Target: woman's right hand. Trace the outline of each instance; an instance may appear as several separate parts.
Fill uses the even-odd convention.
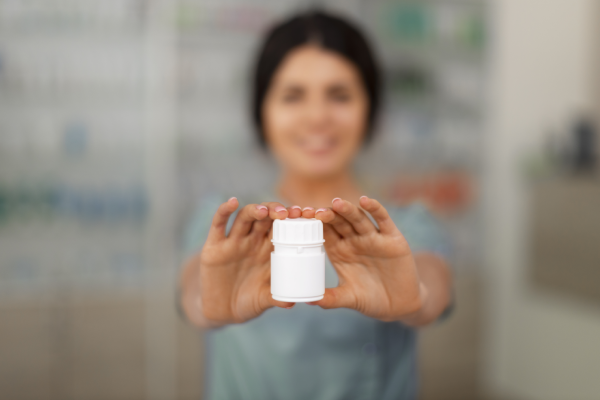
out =
[[[267,309],[276,306],[289,309],[296,303],[282,302],[272,299],[270,291],[270,254],[273,248],[271,240],[271,229],[274,219],[297,218],[303,214],[299,206],[292,206],[289,210],[279,203],[273,202],[246,205],[239,212],[227,237],[226,228],[229,218],[239,205],[237,198],[232,198],[220,205],[213,219],[208,237],[196,262],[198,284],[202,315],[213,327],[231,323],[240,323],[257,317]]]

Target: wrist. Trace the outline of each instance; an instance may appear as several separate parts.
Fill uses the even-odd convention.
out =
[[[425,325],[429,322],[428,310],[430,309],[429,304],[431,300],[430,292],[423,282],[419,282],[419,302],[418,300],[419,307],[414,311],[405,315],[399,319],[399,323],[400,322],[408,326],[417,327]]]
[[[192,312],[194,316],[195,324],[203,328],[208,329],[212,329],[220,327],[226,325],[226,323],[219,321],[217,321],[207,318],[203,311],[202,299],[199,293],[197,293],[190,302],[191,314]]]
[[[180,314],[185,321],[194,326],[207,329],[218,327],[222,325],[206,317],[203,311],[197,267],[194,262],[189,262],[177,288],[178,297],[177,302],[177,308]]]
[[[437,320],[438,318],[447,307],[451,300],[450,287],[451,289],[451,275],[448,267],[444,260],[434,253],[423,252],[415,255],[415,260],[417,268],[420,285],[420,294],[423,300],[422,305],[418,311],[402,318],[401,322],[414,327],[418,327],[427,325]]]
[[[211,329],[220,327],[227,324],[213,320],[205,316],[203,308],[202,299],[199,291],[188,291],[186,294],[184,291],[181,301],[184,314],[185,313],[187,321],[195,326],[206,329]]]

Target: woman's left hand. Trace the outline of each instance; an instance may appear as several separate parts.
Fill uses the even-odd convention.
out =
[[[329,259],[338,274],[339,282],[338,288],[327,288],[323,299],[309,304],[318,305],[325,309],[342,307],[354,309],[366,315],[383,321],[406,320],[414,319],[423,309],[428,297],[427,288],[420,282],[416,261],[406,240],[394,223],[385,208],[376,200],[362,196],[360,200],[360,206],[371,214],[378,225],[379,230],[361,209],[345,200],[337,198],[333,200],[331,208],[324,208],[316,210],[308,209],[303,210],[303,217],[320,219],[324,224],[324,245]]]

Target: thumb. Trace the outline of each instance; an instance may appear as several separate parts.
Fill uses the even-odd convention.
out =
[[[323,299],[313,302],[306,303],[312,305],[317,305],[325,309],[341,308],[345,308],[356,309],[356,298],[354,294],[348,287],[343,285],[335,288],[327,288],[324,295]]]
[[[286,308],[288,309],[293,307],[297,303],[291,302],[284,302],[273,299],[271,294],[269,285],[266,285],[261,288],[259,295],[259,299],[260,311],[261,313],[267,309],[273,307],[273,306],[282,308]]]

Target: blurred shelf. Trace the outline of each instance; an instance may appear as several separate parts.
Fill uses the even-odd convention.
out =
[[[202,32],[180,34],[177,38],[177,46],[180,51],[207,50],[221,50],[226,47],[229,52],[238,52],[249,53],[249,48],[258,44],[260,38],[256,35],[233,34],[229,33],[217,34],[213,32],[202,33]]]
[[[388,66],[403,65],[407,63],[415,64],[438,69],[442,69],[449,65],[458,63],[480,67],[484,67],[487,61],[487,54],[482,51],[469,51],[458,47],[454,47],[442,43],[433,45],[410,46],[398,44],[394,42],[385,43],[387,50],[383,58],[384,64]]]
[[[2,108],[6,109],[10,107],[22,110],[33,110],[37,109],[54,110],[82,109],[91,110],[95,114],[113,110],[122,110],[127,107],[142,109],[145,99],[141,93],[121,93],[115,92],[108,94],[103,94],[99,93],[95,94],[85,93],[65,95],[54,95],[41,91],[25,94],[21,93],[15,94],[9,94],[5,92],[0,95],[0,115],[3,113]]]
[[[437,117],[441,118],[458,117],[475,121],[483,119],[485,110],[481,103],[471,103],[459,102],[452,100],[431,96],[389,96],[387,108],[400,110],[404,113],[412,113],[427,114],[433,118]]]
[[[61,48],[84,45],[94,44],[106,46],[107,45],[114,46],[118,48],[132,46],[140,47],[144,42],[146,34],[143,28],[137,29],[132,29],[128,27],[102,30],[86,29],[45,29],[39,26],[31,29],[12,29],[9,27],[0,25],[0,42],[4,42],[5,46],[11,47],[12,44],[19,42],[27,46],[31,46],[35,48],[43,48],[50,45],[59,44]]]

